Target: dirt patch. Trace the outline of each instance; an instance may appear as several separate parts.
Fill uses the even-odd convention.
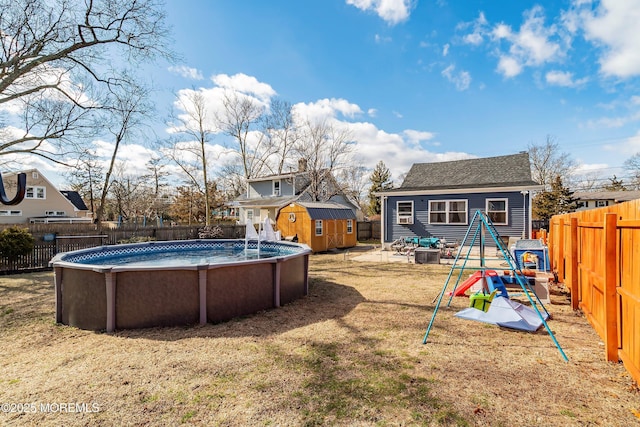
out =
[[[310,295],[287,306],[219,324],[181,328],[163,328],[97,333],[54,324],[53,274],[41,273],[0,277],[0,404],[0,424],[15,425],[280,425],[449,425],[606,426],[639,425],[640,392],[621,364],[606,363],[602,342],[581,314],[571,310],[566,290],[554,286],[549,310],[554,318],[548,323],[570,361],[564,362],[545,329],[532,333],[516,332],[453,317],[454,313],[468,305],[468,298],[457,298],[439,310],[426,345],[421,343],[438,295],[449,272],[448,266],[353,262],[341,254],[312,255],[310,261]]]

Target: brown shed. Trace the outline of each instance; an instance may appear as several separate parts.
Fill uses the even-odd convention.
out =
[[[308,245],[313,252],[322,252],[336,248],[346,248],[356,246],[357,242],[357,235],[356,216],[352,209],[336,203],[306,202],[294,202],[279,210],[276,220],[277,228],[286,239],[297,235],[298,242]]]

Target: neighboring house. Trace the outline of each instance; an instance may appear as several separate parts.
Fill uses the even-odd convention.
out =
[[[578,206],[577,211],[609,206],[619,203],[637,199],[640,199],[640,191],[601,191],[599,192],[574,192],[573,196],[577,201]]]
[[[531,196],[534,191],[543,190],[542,186],[532,180],[528,153],[522,152],[514,155],[434,163],[418,163],[413,165],[399,188],[376,193],[381,197],[382,216],[381,221],[383,246],[387,247],[397,239],[404,237],[433,237],[444,238],[448,242],[462,242],[475,212],[479,210],[487,213],[504,242],[510,237],[527,238],[531,235]]]
[[[246,194],[232,202],[230,206],[238,209],[239,220],[240,224],[253,223],[262,223],[267,216],[274,222],[280,209],[294,202],[313,202],[309,192],[310,181],[305,162],[300,160],[298,171],[279,175],[272,175],[248,180]],[[336,194],[322,201],[335,203],[347,207],[356,213],[357,207],[343,194],[339,192],[337,184],[331,174],[325,173],[320,186],[327,195]]]
[[[298,242],[308,245],[314,253],[337,248],[346,248],[356,246],[357,242],[357,232],[356,215],[349,207],[335,203],[307,202],[295,202],[287,205],[280,210],[276,219],[277,228],[287,240],[294,237]]]
[[[25,170],[27,187],[24,200],[17,205],[9,206],[0,205],[0,224],[41,223],[59,222],[72,223],[82,222],[83,223],[92,222],[91,214],[77,192],[71,191],[62,192],[57,190],[53,184],[36,169]],[[2,177],[8,197],[13,197],[16,191],[17,183],[17,173],[5,173]]]

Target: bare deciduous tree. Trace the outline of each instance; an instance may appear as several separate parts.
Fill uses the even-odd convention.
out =
[[[532,143],[528,145],[528,149],[531,165],[532,178],[537,182],[545,186],[546,191],[550,190],[553,182],[559,176],[564,183],[570,182],[571,174],[575,169],[576,165],[574,161],[568,153],[560,152],[557,142],[552,136],[547,136],[546,141],[544,145],[536,145]]]
[[[55,161],[86,139],[80,138],[94,131],[94,111],[109,107],[110,96],[102,97],[106,87],[113,92],[116,87],[129,86],[134,80],[121,76],[114,65],[122,58],[128,64],[158,56],[171,57],[171,53],[166,49],[167,29],[164,23],[164,13],[161,0],[61,0],[57,1],[35,0],[0,0],[0,27],[2,34],[0,54],[0,107],[5,113],[2,125],[5,129],[0,136],[0,155],[30,153]]]
[[[300,159],[304,159],[309,180],[308,193],[313,201],[325,201],[336,195],[345,191],[336,181],[332,182],[332,178],[338,173],[349,166],[349,156],[352,150],[351,137],[350,132],[345,128],[340,128],[327,121],[317,121],[307,120],[301,130],[301,136],[296,145],[295,151]]]
[[[111,176],[113,172],[121,145],[125,143],[134,136],[142,123],[142,119],[148,114],[151,109],[148,99],[148,90],[140,86],[132,86],[126,89],[119,88],[119,90],[111,92],[111,106],[104,118],[107,132],[113,137],[113,149],[109,163],[105,174],[100,197],[100,203],[96,211],[95,219],[99,226],[102,218],[109,188],[111,184]]]
[[[206,105],[206,101],[201,91],[189,90],[178,94],[177,101],[178,107],[184,113],[177,115],[175,113],[171,125],[176,135],[167,145],[164,151],[165,155],[181,169],[191,184],[203,195],[205,204],[205,225],[210,226],[211,208],[211,196],[209,192],[210,186],[206,185],[209,180],[209,154],[207,149],[217,130],[214,119]]]
[[[629,187],[634,190],[640,189],[640,153],[636,153],[624,162],[623,166],[631,175]]]
[[[256,99],[236,92],[226,91],[223,98],[223,108],[216,116],[217,125],[222,132],[233,138],[235,145],[234,149],[237,154],[244,178],[249,179],[260,176],[268,170],[268,159],[274,151],[270,139],[258,128],[265,112],[265,106],[260,104]]]
[[[279,175],[286,172],[286,168],[291,161],[291,155],[299,138],[299,134],[292,115],[292,106],[289,102],[279,99],[275,99],[271,101],[269,114],[264,117],[264,132],[270,140],[269,146],[272,152],[272,160],[274,164],[274,173]]]

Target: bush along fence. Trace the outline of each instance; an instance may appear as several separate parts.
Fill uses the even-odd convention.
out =
[[[581,309],[592,326],[605,343],[607,361],[617,362],[621,360],[636,382],[640,382],[640,199],[607,207],[555,216],[551,219],[548,241],[551,265],[558,275],[559,280],[570,288],[572,308]]]
[[[174,240],[186,240],[199,238],[199,232],[203,227],[202,225],[165,227],[149,227],[127,226],[114,229],[107,229],[97,230],[96,226],[91,224],[20,224],[19,226],[28,229],[35,239],[35,243],[33,249],[30,253],[12,258],[0,257],[0,274],[7,274],[48,269],[48,263],[57,253],[105,245],[155,240],[159,241]],[[237,238],[244,237],[245,227],[238,225],[221,224],[222,238]],[[0,229],[10,227],[2,225]]]

